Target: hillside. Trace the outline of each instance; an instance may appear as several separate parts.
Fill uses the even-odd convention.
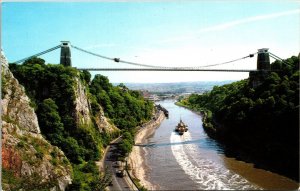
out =
[[[69,161],[61,150],[57,147],[52,145],[42,136],[37,116],[30,104],[30,100],[25,93],[24,87],[20,85],[18,81],[8,69],[8,64],[4,56],[1,53],[1,68],[2,66],[1,79],[2,85],[1,90],[2,96],[1,101],[2,109],[1,113],[2,123],[2,186],[4,190],[18,190],[22,188],[24,190],[64,190],[71,182],[72,169]]]
[[[14,75],[25,88],[26,93],[30,99],[29,103],[34,109],[37,115],[41,133],[52,145],[56,146],[62,150],[72,165],[72,184],[67,187],[66,190],[91,190],[95,191],[104,189],[109,184],[109,174],[99,171],[95,163],[102,157],[104,149],[112,139],[118,136],[122,133],[128,132],[133,135],[135,131],[135,127],[151,118],[153,109],[152,103],[144,100],[138,92],[129,90],[123,85],[117,86],[113,86],[105,76],[97,75],[91,81],[91,74],[86,71],[79,71],[71,67],[66,67],[62,65],[46,64],[45,61],[39,58],[33,58],[26,61],[21,65],[11,64],[8,66]]]
[[[194,94],[185,100],[181,100],[180,104],[184,105],[198,111],[201,111],[204,115],[203,121],[205,129],[208,135],[222,142],[226,147],[226,153],[246,161],[252,162],[259,167],[268,169],[292,178],[299,181],[299,82],[299,58],[294,56],[282,62],[276,61],[270,66],[278,72],[272,72],[267,75],[261,84],[257,86],[253,86],[253,79],[251,78],[230,84],[218,87],[214,87],[212,91],[201,95]]]

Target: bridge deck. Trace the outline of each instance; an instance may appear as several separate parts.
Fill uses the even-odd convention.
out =
[[[257,71],[259,70],[241,69],[210,69],[192,68],[76,68],[79,70],[97,71],[202,71],[219,72],[248,72]]]

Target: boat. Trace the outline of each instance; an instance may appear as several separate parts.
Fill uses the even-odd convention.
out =
[[[179,133],[179,135],[183,135],[185,131],[186,133],[188,130],[186,123],[185,125],[184,123],[180,118],[180,121],[177,126],[176,125],[175,131]]]

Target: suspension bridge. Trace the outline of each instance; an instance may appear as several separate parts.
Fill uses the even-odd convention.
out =
[[[61,41],[61,44],[56,46],[28,57],[24,58],[14,62],[15,64],[21,63],[31,58],[40,56],[48,53],[60,48],[61,49],[60,60],[60,64],[67,66],[72,66],[71,53],[71,48],[76,50],[90,55],[96,57],[118,63],[126,65],[134,66],[136,67],[113,67],[115,68],[107,67],[95,67],[77,68],[78,70],[99,71],[200,71],[223,72],[248,72],[267,71],[271,71],[270,64],[270,56],[276,60],[284,61],[281,58],[269,52],[267,48],[258,49],[258,52],[252,53],[248,55],[235,59],[219,63],[199,66],[183,67],[169,67],[158,65],[151,65],[147,64],[128,61],[117,58],[108,57],[100,54],[83,49],[77,46],[73,45],[68,41]],[[253,58],[257,53],[257,69],[216,69],[210,67],[224,65],[251,58]]]

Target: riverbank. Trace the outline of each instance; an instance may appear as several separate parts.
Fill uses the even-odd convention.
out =
[[[187,105],[184,104],[179,101],[178,101],[174,103],[176,105],[187,109],[194,113],[195,113],[203,117],[203,114],[205,114],[199,111],[195,111],[197,110],[191,108]]]
[[[136,146],[134,146],[128,158],[128,163],[129,163],[132,170],[132,173],[134,177],[140,180],[140,184],[149,190],[155,190],[159,189],[157,187],[146,180],[146,171],[147,167],[145,163],[145,152],[142,147]],[[135,137],[135,144],[141,144],[145,143],[147,138],[152,134],[156,131],[155,130],[160,124],[164,119],[165,117],[164,113],[160,110],[156,115],[154,120],[151,121],[144,125],[137,133]]]

